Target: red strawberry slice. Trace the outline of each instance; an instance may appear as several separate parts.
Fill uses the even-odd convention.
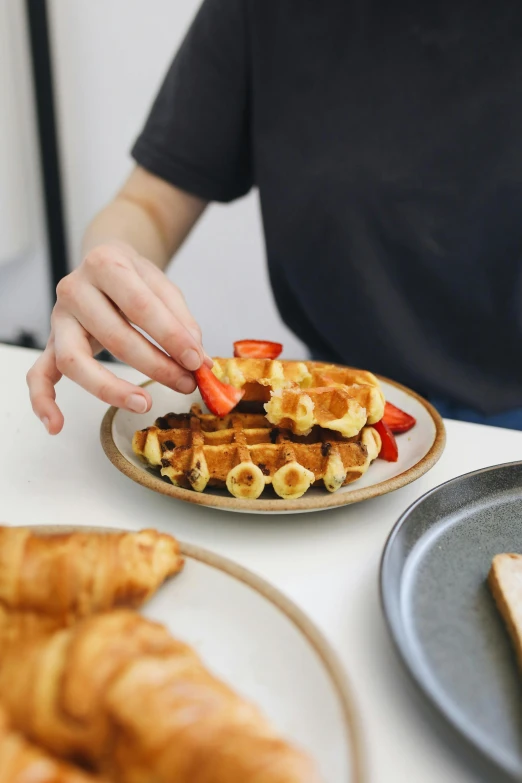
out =
[[[203,400],[208,408],[213,414],[221,417],[227,415],[238,403],[244,395],[244,390],[240,389],[228,384],[222,383],[206,365],[203,365],[193,373]]]
[[[241,340],[234,343],[234,357],[245,358],[276,359],[282,353],[283,347],[281,343],[257,340]]]
[[[416,419],[412,416],[386,401],[383,420],[390,430],[395,434],[407,432],[416,425]]]
[[[379,457],[387,461],[394,462],[398,461],[398,449],[397,442],[393,433],[383,419],[371,426],[376,429],[380,436],[382,444],[380,454],[379,452]]]

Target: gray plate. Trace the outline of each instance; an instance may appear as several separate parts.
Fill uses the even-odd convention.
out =
[[[429,492],[406,511],[393,529],[384,551],[381,567],[381,598],[389,629],[401,657],[415,682],[457,731],[510,780],[522,780],[522,675],[518,669],[509,638],[486,585],[486,579],[493,555],[503,552],[522,552],[522,463],[512,463],[464,475]]]

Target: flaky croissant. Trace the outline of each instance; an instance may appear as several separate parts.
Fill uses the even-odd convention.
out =
[[[5,714],[0,709],[0,783],[102,783],[103,779],[86,773],[80,769],[54,758],[37,746],[30,743],[21,735],[14,732],[10,729]]]
[[[184,566],[178,542],[172,537],[154,530],[115,533],[81,532],[40,535],[33,529],[14,527],[0,527],[0,605],[10,611],[34,612],[56,617],[62,625],[91,614],[122,606],[136,608],[143,604],[158,588],[166,578],[178,572]]]
[[[8,644],[12,644],[18,641],[24,641],[28,639],[35,639],[43,634],[47,635],[56,631],[65,626],[58,615],[47,615],[35,612],[17,611],[11,611],[0,605],[0,659],[2,649]]]
[[[40,745],[65,758],[82,760],[117,783],[294,783],[318,783],[319,779],[313,764],[305,755],[279,738],[256,708],[243,700],[207,671],[196,653],[188,646],[172,638],[163,626],[149,621],[132,611],[119,610],[89,618],[36,643],[16,644],[4,648],[0,665],[0,698],[6,706],[14,726]]]

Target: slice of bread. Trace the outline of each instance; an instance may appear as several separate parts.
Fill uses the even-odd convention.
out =
[[[522,554],[505,553],[496,555],[493,559],[488,578],[488,584],[496,603],[497,607],[505,622],[515,648],[519,664],[522,668]]]

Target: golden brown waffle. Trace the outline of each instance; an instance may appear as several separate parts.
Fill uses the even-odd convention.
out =
[[[336,384],[348,385],[361,384],[379,388],[379,381],[372,372],[320,362],[241,358],[214,358],[213,372],[219,379],[245,390],[244,400],[266,402],[270,399],[270,390],[284,387],[289,384],[296,384],[301,388],[306,388]]]
[[[272,424],[289,429],[296,435],[307,434],[314,425],[337,431],[345,437],[353,437],[367,424],[373,424],[382,418],[384,411],[384,398],[377,378],[370,372],[321,363],[237,358],[227,359],[214,359],[213,370],[217,377],[245,391],[243,403],[263,402],[267,417]]]
[[[155,425],[135,433],[132,450],[149,464],[160,469],[161,474],[169,479],[173,484],[201,492],[207,487],[226,487],[235,497],[255,499],[259,497],[267,485],[272,485],[276,494],[285,499],[297,498],[303,495],[311,485],[322,485],[332,492],[362,476],[379,453],[381,444],[379,434],[372,427],[365,427],[355,439],[344,439],[334,432],[327,432],[316,427],[305,437],[297,437],[288,430],[273,427],[263,415],[234,413],[222,418],[202,413],[198,405],[193,405],[189,414],[169,414],[156,420]]]
[[[213,372],[219,379],[244,390],[243,401],[248,402],[252,401],[269,402],[271,389],[285,388],[288,384],[308,385],[312,378],[307,362],[286,361],[266,359],[232,358],[214,358]]]
[[[268,421],[277,426],[289,429],[296,435],[306,435],[316,426],[339,432],[343,437],[350,438],[358,434],[367,423],[368,415],[366,405],[370,400],[371,386],[335,386],[312,388],[305,390],[294,388],[275,391],[265,408]]]

